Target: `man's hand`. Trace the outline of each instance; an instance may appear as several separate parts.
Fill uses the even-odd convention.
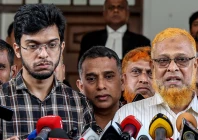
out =
[[[19,140],[19,137],[17,136],[12,136],[11,138],[5,139],[8,140]]]

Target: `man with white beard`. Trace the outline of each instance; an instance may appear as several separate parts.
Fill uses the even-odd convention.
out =
[[[177,28],[168,28],[156,35],[152,43],[151,54],[152,61],[151,66],[153,74],[153,87],[156,92],[154,96],[134,103],[130,103],[126,105],[116,112],[114,119],[118,123],[122,122],[123,119],[129,115],[133,115],[141,121],[146,130],[148,130],[150,123],[152,119],[156,114],[161,113],[167,116],[170,120],[173,126],[174,132],[172,139],[176,140],[180,135],[176,128],[176,120],[179,115],[184,112],[188,112],[192,114],[198,120],[198,106],[197,97],[195,91],[196,72],[197,68],[196,50],[196,46],[195,42],[193,38],[187,31]]]

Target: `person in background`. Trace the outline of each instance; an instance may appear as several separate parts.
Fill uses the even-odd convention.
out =
[[[81,92],[82,93],[86,95],[86,96],[90,101],[93,105],[94,111],[94,116],[96,120],[97,126],[95,130],[98,134],[100,134],[109,121],[112,120],[115,113],[122,105],[119,101],[121,94],[122,89],[121,87],[122,83],[121,78],[121,63],[116,53],[112,50],[106,47],[102,46],[94,46],[83,54],[78,64],[78,70],[80,79],[76,82],[77,86]]]
[[[16,66],[14,64],[14,54],[15,56],[13,48],[7,43],[3,40],[0,39],[0,85],[7,82],[13,77],[15,77],[16,73]]]
[[[197,69],[196,46],[195,40],[193,38],[187,31],[177,28],[167,28],[155,36],[154,41],[153,39],[151,50],[151,59],[152,57],[151,65],[153,77],[153,87],[155,91],[155,95],[149,98],[135,102],[127,104],[117,111],[115,115],[114,120],[119,123],[126,117],[129,115],[133,115],[141,121],[146,130],[149,130],[149,126],[151,121],[153,117],[159,113],[166,115],[169,119],[173,126],[174,133],[172,137],[175,140],[181,135],[176,128],[176,120],[178,116],[182,113],[186,112],[191,113],[198,120],[198,102],[197,97],[195,92],[196,74]]]
[[[123,77],[124,91],[123,96],[125,100],[129,103],[133,101],[135,96],[138,94],[141,94],[145,99],[154,95],[154,91],[152,87],[152,74],[150,65],[151,57],[150,55],[151,49],[149,46],[144,46],[146,47],[139,47],[132,50],[127,53],[124,57],[122,63],[122,73]]]
[[[128,1],[126,0],[105,0],[104,5],[103,12],[103,16],[106,23],[106,28],[102,30],[90,32],[90,33],[85,34],[82,39],[80,48],[79,59],[80,59],[83,54],[89,49],[94,46],[104,46],[109,48],[115,51],[118,55],[121,60],[127,52],[137,47],[144,46],[150,46],[150,40],[144,36],[129,31],[127,27],[127,23],[130,15],[129,10]]]
[[[189,27],[190,33],[195,40],[196,42],[196,48],[198,52],[198,11],[195,12],[190,16],[189,21]]]
[[[12,22],[9,26],[7,32],[6,42],[9,44],[10,44],[11,47],[13,47],[13,45],[15,42],[14,32],[13,25],[14,22]],[[14,64],[16,67],[16,73],[20,72],[19,71],[22,67],[22,63],[20,58],[16,57],[15,52],[14,55]]]
[[[198,52],[198,11],[195,12],[190,16],[189,21],[189,27],[191,35],[192,35],[196,42],[196,49]],[[197,71],[196,78],[196,91],[198,97],[198,73]],[[197,55],[198,57],[198,53],[197,51]]]
[[[21,137],[30,133],[36,128],[37,120],[44,116],[53,115],[62,117],[63,129],[67,132],[71,131],[73,128],[77,128],[76,135],[77,136],[71,139],[78,139],[83,131],[83,130],[93,126],[95,122],[93,115],[92,108],[84,95],[73,90],[55,78],[54,72],[60,60],[60,58],[65,46],[64,38],[65,24],[65,18],[59,9],[54,4],[28,4],[20,7],[14,17],[14,29],[15,41],[14,45],[15,53],[18,58],[21,58],[23,66],[15,78],[11,79],[8,83],[4,84],[0,87],[0,105],[13,109],[13,116],[11,121],[4,121],[0,118],[0,139],[10,138],[12,140],[17,140]]]

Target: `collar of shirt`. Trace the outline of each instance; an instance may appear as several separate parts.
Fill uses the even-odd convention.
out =
[[[147,99],[153,100],[151,101],[149,106],[159,105],[165,103],[160,94],[159,93],[155,93],[154,96],[153,96]]]
[[[127,29],[127,25],[125,24],[118,29],[116,31],[111,28],[111,27],[107,25],[106,27],[107,31],[108,34],[113,33],[120,33],[124,34],[125,33]]]
[[[197,114],[198,112],[198,100],[196,95],[195,97],[196,93],[194,93],[194,96],[191,102],[187,108],[186,110],[191,109],[192,108]]]
[[[23,80],[22,73],[22,68],[17,75],[15,79],[16,81],[16,90],[22,90],[26,89],[27,90],[28,89]],[[57,78],[54,76],[54,85],[51,92],[53,92],[56,88],[57,87],[59,86]],[[16,92],[16,94],[20,93],[22,92]]]
[[[103,132],[103,129],[97,124],[96,123],[96,128],[95,132],[99,135]],[[123,105],[121,101],[119,101],[119,107],[120,109]]]
[[[167,104],[165,102],[159,93],[154,93],[156,94],[152,97],[149,98],[153,101],[151,101],[149,106],[152,106],[162,104]],[[198,113],[198,102],[196,101],[198,101],[197,97],[198,96],[193,96],[193,98],[190,104],[189,105],[184,111],[191,109],[192,109],[196,112]],[[193,94],[195,95],[195,93]]]

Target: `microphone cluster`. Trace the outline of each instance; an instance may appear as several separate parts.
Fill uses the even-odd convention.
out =
[[[135,139],[140,140],[150,140],[152,139],[148,133],[146,131],[140,122],[132,115],[131,115],[127,117],[126,117],[120,124],[112,120],[107,124],[100,136],[99,136],[90,128],[85,132],[79,140],[131,140]]]
[[[142,124],[135,116],[131,115],[127,116],[120,124],[112,120],[107,124],[100,136],[95,133],[91,128],[88,128],[82,135],[79,139],[80,140],[169,140],[167,139],[172,140],[172,136],[174,132],[173,127],[170,121],[166,115],[159,113],[155,115],[151,121],[149,126],[149,130],[147,132],[146,130]],[[46,116],[39,119],[36,126],[36,129],[30,133],[26,140],[67,140],[71,139],[72,140],[75,136],[76,138],[77,130],[78,129],[74,129],[68,133],[64,130],[63,131],[62,119],[58,116]],[[180,137],[176,140],[198,140],[198,135],[197,122],[193,115],[189,113],[183,113],[178,116],[178,117],[176,121],[176,126],[179,133],[180,131]]]
[[[170,120],[169,120],[167,116],[161,113],[156,114],[150,122],[149,129],[147,132],[146,130],[142,124],[135,116],[131,115],[127,116],[120,124],[112,120],[107,124],[100,136],[99,136],[90,128],[85,132],[79,140],[174,140],[170,137],[172,137],[174,132],[173,127]],[[180,137],[176,140],[198,140],[198,136],[197,123],[195,118],[191,114],[187,113],[184,113],[177,117],[177,124],[176,124],[179,129],[178,130],[180,133]]]

